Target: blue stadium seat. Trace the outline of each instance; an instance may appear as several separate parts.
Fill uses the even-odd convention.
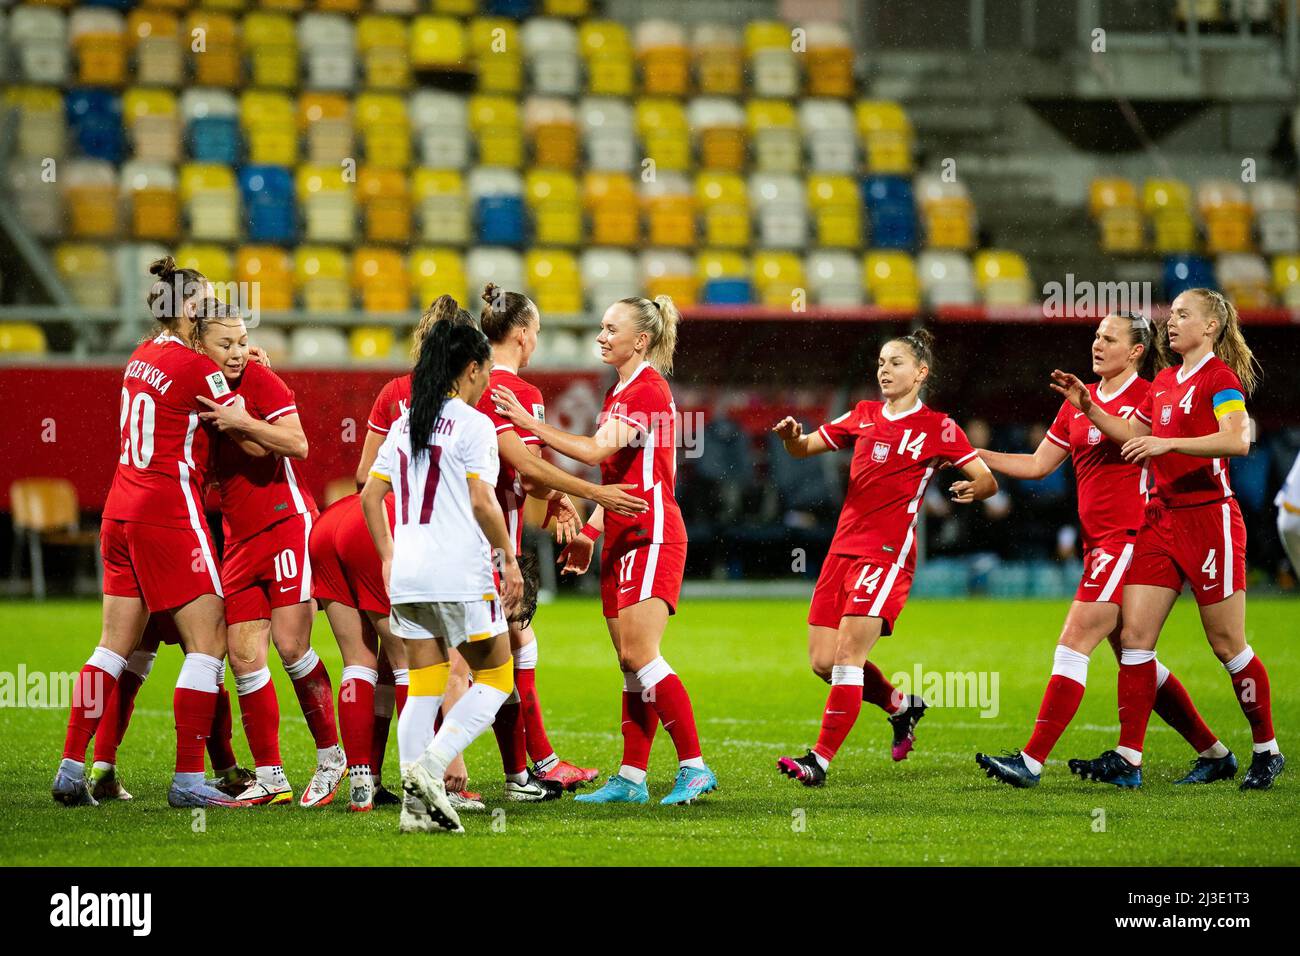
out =
[[[259,165],[245,167],[239,174],[240,189],[248,220],[248,236],[250,243],[293,244],[297,238],[292,172],[282,167]]]
[[[524,197],[515,195],[488,195],[479,197],[477,206],[478,242],[484,245],[523,246],[526,240],[526,225]]]
[[[120,96],[106,90],[82,88],[69,90],[65,99],[66,118],[73,138],[81,152],[88,157],[105,160],[119,166],[126,155],[126,139],[122,121],[122,104]]]
[[[870,225],[871,246],[882,249],[913,250],[918,246],[918,232],[915,203],[911,181],[907,177],[887,175],[865,176],[861,182],[863,201]]]
[[[189,151],[194,162],[219,164],[233,166],[239,162],[241,141],[237,117],[211,116],[196,118],[190,122],[187,132]]]
[[[82,0],[80,5],[88,7],[105,7],[115,9],[119,11],[125,12],[137,6],[137,0]]]
[[[530,16],[534,13],[535,3],[531,0],[485,0],[483,15],[519,19],[523,19]]]
[[[739,305],[751,303],[753,299],[751,283],[748,278],[718,278],[709,280],[704,283],[702,294],[702,303],[711,305],[720,304],[734,304]]]
[[[1212,265],[1207,258],[1196,255],[1173,255],[1165,258],[1163,276],[1164,294],[1167,301],[1171,301],[1179,294],[1187,289],[1202,287],[1217,288]]]

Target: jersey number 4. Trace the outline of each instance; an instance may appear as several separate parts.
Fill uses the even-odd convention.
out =
[[[137,468],[147,468],[151,461],[154,449],[155,405],[151,396],[143,392],[137,394],[133,401],[127,389],[123,388],[120,412],[120,428],[122,440],[122,449],[119,462],[123,464],[132,464]]]

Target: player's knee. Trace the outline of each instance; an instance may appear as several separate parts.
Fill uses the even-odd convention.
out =
[[[1207,629],[1206,634],[1207,640],[1214,654],[1222,663],[1226,663],[1238,655],[1246,647],[1244,638],[1238,639],[1237,635],[1230,631],[1224,631],[1212,629]]]
[[[810,655],[810,668],[815,675],[820,679],[829,683],[834,665],[833,656],[817,654],[815,655]]]
[[[504,663],[495,667],[483,667],[471,670],[475,683],[494,688],[508,696],[514,691],[514,664],[513,657],[508,657]]]

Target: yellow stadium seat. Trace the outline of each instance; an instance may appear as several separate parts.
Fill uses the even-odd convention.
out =
[[[14,322],[0,322],[0,353],[7,356],[30,355],[44,355],[48,349],[44,333],[40,327],[30,323]]]
[[[902,108],[895,102],[863,100],[857,104],[855,114],[859,135],[865,147],[868,171],[877,174],[910,174],[913,168],[912,157],[913,135],[911,124]]]
[[[692,247],[695,243],[695,203],[692,194],[667,194],[644,196],[643,207],[646,217],[647,243],[652,246],[670,248]]]
[[[975,256],[973,266],[977,286],[983,297],[985,304],[992,306],[1007,305],[1027,305],[1031,299],[1029,272],[1026,262],[1018,253],[1003,250],[987,249],[978,252]]]
[[[1151,216],[1153,236],[1153,251],[1163,254],[1189,252],[1195,252],[1198,245],[1195,225],[1188,210],[1184,207],[1158,208]]]
[[[467,280],[464,261],[459,252],[449,249],[422,247],[412,251],[409,258],[409,273],[415,285],[418,301],[423,309],[443,294],[448,294],[474,313],[474,303],[469,300],[467,292]]]
[[[297,114],[299,134],[306,136],[307,148],[306,161],[313,164],[336,164],[356,156],[354,128],[350,100],[344,95],[335,93],[305,92],[299,97]]]
[[[1289,308],[1300,308],[1300,255],[1281,255],[1274,258],[1272,265],[1273,290],[1283,305]]]
[[[582,241],[582,219],[576,178],[567,172],[533,169],[525,176],[525,196],[532,215],[535,242],[540,245],[574,246]]]
[[[186,22],[186,35],[191,41],[185,45],[189,49],[195,85],[231,89],[241,86],[242,76],[237,26],[233,18],[228,15],[201,10],[190,14]]]
[[[407,177],[401,171],[379,167],[365,166],[358,172],[357,191],[363,212],[366,239],[370,242],[392,242],[405,243],[409,241],[411,208]]]
[[[102,308],[112,304],[116,297],[115,269],[110,254],[104,246],[84,243],[62,243],[53,250],[56,268],[76,303],[88,308]]]
[[[293,19],[282,13],[258,11],[248,14],[242,21],[242,40],[245,58],[249,65],[253,84],[261,87],[291,89],[298,85],[299,62],[297,36]]]
[[[808,81],[807,92],[810,96],[846,98],[852,96],[855,88],[853,73],[853,51],[850,45],[814,46],[810,43],[806,56]]]
[[[746,129],[742,126],[715,125],[698,129],[699,141],[700,166],[705,169],[741,172],[745,170],[747,143]]]
[[[412,68],[416,70],[426,69],[463,71],[469,67],[469,52],[468,39],[463,25],[459,20],[444,16],[419,16],[414,19],[410,33],[410,56]]]
[[[353,257],[352,279],[354,288],[360,289],[363,309],[368,312],[402,312],[410,309],[411,297],[409,277],[401,254],[395,250],[367,247],[358,249]]]
[[[481,94],[471,97],[469,104],[469,126],[478,143],[479,158],[482,164],[518,169],[523,165],[523,138],[518,103],[515,99],[498,95]]]
[[[1098,224],[1100,236],[1100,247],[1103,252],[1119,255],[1141,253],[1145,246],[1143,221],[1139,210],[1135,207],[1117,207],[1105,209],[1098,216]]]
[[[304,165],[297,169],[295,188],[300,208],[304,214],[306,239],[313,242],[351,242],[355,234],[355,213],[354,184],[345,179],[343,167]]]
[[[686,113],[680,101],[664,98],[647,97],[637,100],[635,115],[636,129],[645,147],[647,156],[654,161],[659,171],[685,171],[690,167],[691,151],[690,136]]]
[[[349,336],[349,344],[352,357],[359,362],[387,361],[392,353],[396,340],[394,329],[389,326],[363,326],[352,329]]]
[[[559,17],[573,19],[581,19],[590,15],[590,0],[543,0],[542,7],[542,14],[549,17]]]
[[[307,4],[307,0],[257,0],[259,6],[264,9],[269,10],[275,10],[287,12],[299,12],[304,10]]]
[[[260,309],[268,311],[286,311],[293,308],[293,275],[291,259],[285,251],[278,247],[257,245],[240,247],[236,254],[236,281],[256,291],[256,301]]]
[[[434,13],[461,17],[471,16],[479,11],[479,0],[430,0],[431,8]]]
[[[120,26],[115,30],[96,30],[73,35],[71,39],[78,65],[77,82],[82,85],[118,87],[125,83],[127,71],[127,48],[125,32]],[[72,19],[76,31],[76,13]]]
[[[566,101],[554,101],[544,98],[537,98],[529,101],[525,116],[526,132],[532,144],[534,165],[558,169],[572,170],[578,167],[579,141],[577,124]]]
[[[303,306],[308,312],[339,312],[351,310],[352,304],[345,259],[341,250],[332,247],[303,245],[297,248],[294,254],[294,284]]]
[[[740,96],[744,89],[744,58],[743,49],[736,35],[725,31],[715,31],[712,37],[701,37],[697,32],[696,41],[692,51],[696,81],[701,93],[708,95],[729,96]]]
[[[1113,178],[1095,178],[1089,185],[1089,211],[1092,216],[1099,219],[1106,211],[1114,209],[1138,209],[1138,201],[1136,188],[1130,179]]]
[[[171,11],[143,8],[136,8],[128,17],[126,42],[135,59],[135,82],[145,85],[180,86],[182,79],[182,56],[179,19]]]
[[[576,315],[583,312],[584,303],[577,261],[571,252],[551,249],[532,249],[525,256],[525,272],[530,290],[540,312],[544,315]]]
[[[393,93],[363,93],[357,97],[354,103],[355,122],[362,139],[366,160],[369,165],[404,170],[410,163],[410,126],[404,97]]]
[[[589,172],[584,179],[583,203],[590,216],[591,224],[590,242],[595,245],[626,247],[636,246],[640,241],[639,201],[631,177],[625,174]]]
[[[168,91],[136,87],[127,91],[123,99],[123,120],[130,133],[136,159],[171,164],[178,162],[180,150],[180,123],[175,95]]]
[[[375,89],[406,90],[411,82],[409,53],[410,41],[406,21],[396,16],[362,16],[358,23],[356,37],[357,49],[363,63],[368,87]]]
[[[579,42],[581,51],[587,66],[588,78],[588,91],[595,95],[628,96],[634,92],[634,62],[630,39],[626,29],[622,24],[611,20],[587,20],[579,27]]]
[[[1179,180],[1157,178],[1148,180],[1144,183],[1142,201],[1143,212],[1150,216],[1154,216],[1159,213],[1170,212],[1188,212],[1191,208],[1191,196],[1188,184]]]
[[[147,182],[138,186],[128,180],[128,175],[124,174],[122,187],[130,202],[131,235],[133,239],[169,243],[178,241],[181,232],[179,199],[174,179],[169,183]]]
[[[921,306],[921,294],[914,261],[905,252],[868,252],[864,259],[864,285],[873,303],[883,308],[903,310],[915,310]]]
[[[230,253],[222,246],[212,244],[188,243],[176,248],[175,259],[179,268],[198,270],[213,283],[228,283],[234,281],[235,275]]]
[[[746,54],[751,57],[759,51],[769,49],[792,49],[793,38],[791,28],[783,22],[756,20],[748,23],[745,28],[744,37]]]
[[[663,37],[643,44],[639,42],[636,57],[642,75],[642,89],[648,96],[685,96],[690,90],[690,52],[685,43]]]
[[[523,89],[523,68],[522,47],[517,24],[509,19],[494,17],[486,17],[473,20],[470,29],[470,44],[478,77],[478,91],[486,93],[518,94]]]
[[[324,12],[356,14],[363,8],[363,0],[315,0],[315,9]]]
[[[818,245],[823,247],[844,248],[857,248],[862,240],[861,216],[861,200],[858,188],[850,177],[842,175],[813,175],[808,179],[807,190],[808,205],[813,213]]]
[[[1206,251],[1211,254],[1247,252],[1252,249],[1252,207],[1244,202],[1226,202],[1206,210],[1204,214],[1206,235]]]
[[[248,90],[240,96],[240,120],[247,144],[249,163],[285,166],[294,166],[298,160],[298,138],[294,103],[286,93],[269,90]]]
[[[69,232],[70,237],[81,239],[106,239],[119,237],[119,199],[116,185],[112,182],[87,181],[71,183],[66,186],[65,192],[71,220]]]
[[[806,302],[806,291],[802,258],[796,253],[761,251],[755,254],[752,262],[754,288],[760,303],[773,308],[791,308],[802,292]]]
[[[457,170],[436,170],[420,168],[416,170],[413,193],[416,205],[420,212],[422,238],[430,242],[464,244],[468,242],[470,235],[469,210],[464,180]]]
[[[700,285],[713,279],[728,278],[743,278],[749,276],[749,266],[744,255],[738,252],[705,248],[696,254],[696,267],[697,279]]]
[[[696,200],[701,211],[704,242],[707,246],[721,248],[737,248],[749,246],[751,238],[751,224],[748,205],[748,196],[744,180],[736,173],[714,172],[699,173],[696,179]]]

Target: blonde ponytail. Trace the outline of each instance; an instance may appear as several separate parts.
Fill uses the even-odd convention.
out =
[[[1206,288],[1188,290],[1198,295],[1219,325],[1213,349],[1215,354],[1232,369],[1240,381],[1247,396],[1252,395],[1257,387],[1261,371],[1259,364],[1245,340],[1238,313],[1234,305],[1219,292]]]
[[[647,350],[646,359],[655,369],[665,376],[672,373],[680,314],[670,296],[661,295],[652,300],[639,297],[632,297],[620,300],[620,304],[629,306],[634,314],[636,331],[648,334],[650,341]]]

